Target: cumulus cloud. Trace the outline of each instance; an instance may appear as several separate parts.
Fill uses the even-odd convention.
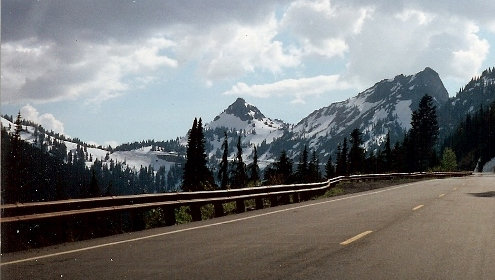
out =
[[[462,78],[466,80],[477,73],[488,53],[489,45],[487,41],[479,37],[477,25],[471,21],[456,18],[446,17],[417,10],[401,10],[391,17],[380,16],[376,15],[363,29],[359,37],[349,39],[350,52],[347,73],[347,77],[363,85],[367,85],[375,81],[401,73],[407,74],[416,72],[428,65],[440,73],[444,77]]]
[[[246,26],[235,24],[228,24],[211,29],[209,33],[203,34],[194,33],[194,40],[181,42],[183,47],[182,49],[187,51],[197,46],[195,42],[199,41],[208,47],[201,50],[199,60],[199,71],[203,77],[209,80],[216,80],[239,77],[243,74],[258,71],[267,71],[273,73],[278,73],[284,68],[297,66],[300,62],[300,54],[297,50],[284,47],[282,42],[274,39],[278,31],[278,24],[273,14],[272,14],[256,25]]]
[[[380,79],[402,73],[413,73],[429,65],[445,77],[467,79],[478,72],[487,56],[490,44],[480,36],[479,29],[495,30],[492,12],[495,8],[495,2],[482,0],[466,1],[453,5],[447,0],[432,1],[421,0],[401,1],[327,0],[268,0],[245,1],[241,0],[200,1],[117,1],[20,1],[2,1],[1,89],[3,103],[46,102],[82,99],[91,104],[117,97],[133,89],[143,87],[172,71],[180,71],[182,66],[195,65],[195,79],[202,79],[208,87],[220,80],[236,81],[254,73],[261,72],[260,76],[287,77],[286,72],[294,73],[311,67],[310,59],[321,59],[320,64],[328,63],[330,69],[337,58],[345,66],[339,77],[357,85],[367,86]]]
[[[345,38],[360,33],[367,18],[371,17],[373,11],[373,7],[353,7],[335,4],[328,0],[313,1],[299,0],[292,3],[288,8],[284,15],[281,25],[295,35],[299,40],[306,54],[310,55],[315,54],[328,57],[338,56],[342,57],[350,50]]]
[[[313,77],[296,79],[287,79],[268,84],[258,84],[250,85],[240,82],[235,85],[229,90],[223,93],[227,95],[244,96],[251,96],[261,98],[266,98],[274,96],[287,96],[292,98],[292,103],[305,103],[304,99],[310,96],[319,95],[325,92],[336,90],[341,90],[351,88],[351,85],[345,82],[340,80],[339,75],[321,75]]]
[[[41,114],[37,111],[38,110],[29,104],[24,106],[20,110],[21,116],[25,119],[41,125],[48,130],[53,130],[54,132],[64,134],[64,124],[60,120],[56,119],[53,115],[49,113]]]
[[[128,1],[70,1],[54,2],[48,1],[34,2],[4,1],[2,12],[3,21],[2,30],[2,87],[3,101],[7,103],[22,102],[50,102],[84,97],[90,103],[99,102],[119,96],[123,93],[157,78],[161,69],[175,69],[185,62],[199,65],[197,72],[208,84],[219,79],[235,77],[258,70],[276,73],[287,67],[294,67],[300,63],[297,50],[284,47],[283,42],[273,39],[277,34],[278,23],[274,16],[273,7],[285,1],[229,1],[210,3],[199,1]]]
[[[18,102],[49,102],[67,99],[73,99],[83,96],[100,102],[113,97],[148,80],[138,79],[144,75],[152,75],[159,67],[177,68],[177,61],[160,52],[173,47],[175,43],[164,38],[151,38],[146,41],[132,44],[118,44],[113,42],[104,44],[91,44],[87,42],[74,43],[74,49],[78,49],[68,61],[64,61],[63,56],[66,48],[55,43],[43,43],[39,40],[31,39],[20,41],[3,43],[1,48],[2,52],[2,93],[3,101],[7,103]]]

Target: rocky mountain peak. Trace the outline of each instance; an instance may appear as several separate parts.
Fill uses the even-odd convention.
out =
[[[235,102],[230,105],[224,112],[226,114],[232,115],[237,117],[243,121],[253,120],[254,119],[261,120],[265,118],[265,117],[261,112],[259,109],[252,105],[247,103],[243,98],[237,98]],[[214,119],[216,120],[221,117],[219,116],[218,116]]]
[[[427,66],[423,71],[420,72],[413,76],[415,79],[409,82],[414,82],[418,88],[425,92],[421,95],[427,94],[433,97],[439,104],[443,104],[448,101],[449,97],[448,93],[443,84],[437,72]]]

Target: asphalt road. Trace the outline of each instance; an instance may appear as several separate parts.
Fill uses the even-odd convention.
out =
[[[423,181],[345,196],[271,208],[211,220],[56,246],[42,249],[3,255],[1,261],[1,279],[495,279],[495,175]]]

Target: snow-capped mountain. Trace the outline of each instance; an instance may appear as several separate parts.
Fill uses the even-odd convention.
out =
[[[268,118],[256,107],[248,103],[243,98],[237,98],[237,100],[233,103],[213,120],[205,125],[205,130],[206,146],[212,165],[220,160],[223,151],[221,148],[226,133],[227,133],[229,148],[229,158],[234,159],[236,152],[235,148],[238,140],[238,136],[241,136],[241,141],[243,149],[243,156],[248,163],[252,159],[253,147],[263,144],[270,144],[275,140],[281,137],[288,129],[288,125],[280,120]],[[260,159],[260,165],[264,167],[263,159]]]
[[[168,171],[175,163],[184,163],[184,157],[173,151],[165,151],[154,148],[150,145],[127,151],[111,151],[105,148],[86,144],[76,139],[72,139],[64,135],[47,132],[40,126],[30,123],[22,125],[22,130],[20,134],[21,139],[33,145],[40,147],[44,144],[44,149],[50,152],[57,143],[63,143],[66,148],[66,152],[75,155],[78,147],[84,150],[86,161],[86,166],[91,167],[96,159],[108,164],[112,161],[122,163],[124,167],[128,167],[136,171],[143,167],[151,167],[156,171],[161,167],[165,167]],[[8,119],[1,117],[1,126],[10,134],[14,134],[16,125]]]
[[[206,130],[236,131],[243,134],[243,138],[244,143],[250,143],[255,145],[259,145],[263,142],[270,143],[275,139],[280,137],[287,126],[284,122],[276,119],[271,119],[264,116],[259,109],[252,105],[247,103],[244,99],[238,98],[234,103],[229,106],[226,110],[219,115],[215,117],[213,121],[205,125]]]
[[[432,96],[437,108],[441,108],[448,100],[448,94],[438,74],[429,67],[416,74],[408,76],[399,75],[392,79],[383,80],[354,97],[344,101],[333,104],[315,111],[303,119],[292,129],[290,137],[296,144],[288,153],[294,156],[302,150],[301,143],[306,145],[312,150],[316,150],[322,157],[326,157],[334,152],[337,146],[345,137],[349,138],[351,131],[357,128],[363,133],[362,137],[366,147],[372,149],[380,145],[385,138],[388,131],[393,142],[399,140],[410,127],[411,115],[413,110],[417,109],[420,99],[426,94]]]
[[[325,161],[329,155],[333,156],[338,144],[356,128],[363,133],[362,137],[369,152],[382,144],[388,131],[393,143],[401,140],[405,132],[410,128],[411,114],[418,106],[420,99],[426,94],[432,96],[436,105],[441,134],[447,135],[467,113],[471,113],[482,105],[486,105],[495,101],[495,68],[484,71],[480,77],[474,78],[454,97],[450,98],[438,74],[429,67],[414,75],[399,75],[391,79],[385,79],[353,97],[341,102],[333,103],[310,114],[295,125],[290,125],[280,120],[267,117],[256,107],[240,97],[211,121],[204,125],[205,142],[211,169],[215,171],[224,151],[221,147],[226,133],[228,138],[230,160],[235,157],[238,137],[241,136],[244,161],[249,164],[252,159],[254,145],[258,147],[258,160],[261,169],[277,159],[283,149],[295,160],[305,145],[319,155],[321,162]],[[92,165],[90,158],[104,161],[125,162],[126,166],[138,171],[142,167],[152,166],[155,171],[164,166],[167,172],[173,167],[181,169],[181,165],[185,160],[185,147],[187,143],[187,134],[179,140],[173,140],[166,142],[145,142],[126,144],[112,151],[99,147],[87,146],[88,166]],[[75,151],[80,143],[67,137],[50,134],[43,132],[46,143],[51,144],[56,139],[63,141],[68,151]],[[35,145],[39,145],[39,136],[38,125],[25,125],[20,137]],[[2,126],[13,133],[16,125],[2,117]]]

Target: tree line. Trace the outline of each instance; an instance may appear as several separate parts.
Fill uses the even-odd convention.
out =
[[[124,162],[115,162],[107,157],[105,160],[93,159],[84,145],[78,145],[75,150],[68,151],[64,142],[39,132],[33,145],[21,140],[22,126],[23,122],[19,112],[15,125],[15,132],[11,135],[2,127],[2,203],[54,200],[72,198],[177,191],[179,186],[184,191],[199,191],[267,185],[316,182],[337,176],[364,173],[399,172],[407,172],[433,170],[451,170],[464,169],[473,170],[476,165],[480,167],[495,155],[495,103],[486,108],[481,107],[476,113],[467,116],[454,133],[444,141],[441,147],[443,154],[439,155],[438,133],[439,129],[432,97],[425,95],[420,101],[418,109],[413,112],[411,118],[411,128],[405,135],[403,140],[392,145],[389,133],[385,138],[381,147],[367,152],[361,137],[362,133],[356,128],[338,144],[335,154],[329,155],[325,163],[321,162],[318,154],[308,146],[302,147],[297,163],[287,156],[287,152],[283,150],[275,161],[264,169],[263,175],[258,165],[258,146],[253,148],[252,157],[253,161],[249,164],[244,163],[241,135],[237,135],[237,142],[234,148],[229,146],[228,135],[225,131],[222,147],[223,154],[214,174],[208,164],[202,120],[195,119],[189,132],[185,164],[172,166],[167,173],[164,167],[155,171],[152,166],[143,166],[138,170],[132,169]],[[148,141],[120,147],[128,150],[131,146],[151,143],[159,149],[171,145],[176,146],[175,140],[166,143]],[[231,151],[235,151],[235,158],[229,159]]]
[[[188,142],[186,154],[186,162],[184,167],[182,191],[199,191],[221,189],[240,188],[248,186],[255,186],[260,185],[260,170],[258,164],[257,151],[255,146],[253,152],[253,162],[247,166],[244,162],[240,134],[238,137],[236,148],[237,150],[235,158],[230,162],[228,157],[230,152],[227,132],[224,132],[224,139],[222,145],[223,152],[221,161],[218,166],[217,178],[219,183],[218,185],[213,173],[207,166],[207,157],[205,149],[205,143],[202,123],[202,119],[195,118],[191,129],[188,134]]]
[[[467,170],[474,170],[481,171],[486,162],[495,157],[495,101],[486,107],[481,106],[477,111],[472,114],[468,114],[459,125],[452,135],[451,135],[444,140],[443,147],[451,149],[459,160],[459,168]]]
[[[288,156],[286,150],[282,151],[276,161],[265,168],[262,181],[257,160],[257,146],[253,150],[253,162],[248,166],[243,162],[241,142],[241,136],[238,136],[236,156],[232,162],[228,160],[229,150],[227,132],[222,145],[223,153],[219,166],[217,178],[220,185],[217,185],[210,170],[206,166],[207,157],[205,151],[201,120],[195,119],[188,137],[187,160],[184,172],[183,191],[191,191],[236,188],[251,186],[316,182],[337,176],[364,173],[397,172],[407,172],[424,171],[445,168],[456,170],[457,166],[455,155],[452,160],[452,151],[446,147],[443,157],[437,156],[439,128],[437,118],[436,107],[431,96],[425,95],[421,100],[417,110],[413,111],[411,118],[411,128],[406,134],[402,142],[397,142],[392,146],[388,132],[381,148],[371,151],[365,150],[361,132],[356,127],[349,136],[349,141],[346,136],[338,146],[334,160],[331,155],[327,159],[323,172],[319,157],[314,150],[312,151],[305,145],[301,151],[296,165]]]
[[[68,150],[63,140],[57,139],[40,131],[35,137],[32,144],[22,140],[23,127],[26,123],[19,112],[15,123],[14,134],[9,134],[6,127],[2,127],[1,134],[1,160],[2,170],[1,183],[2,187],[1,192],[2,203],[31,202],[114,195],[121,195],[176,191],[181,181],[183,170],[180,165],[172,165],[167,173],[164,167],[155,171],[152,166],[142,166],[137,170],[122,162],[111,160],[108,152],[105,159],[94,159],[88,151],[88,146],[78,144],[75,150]]]

